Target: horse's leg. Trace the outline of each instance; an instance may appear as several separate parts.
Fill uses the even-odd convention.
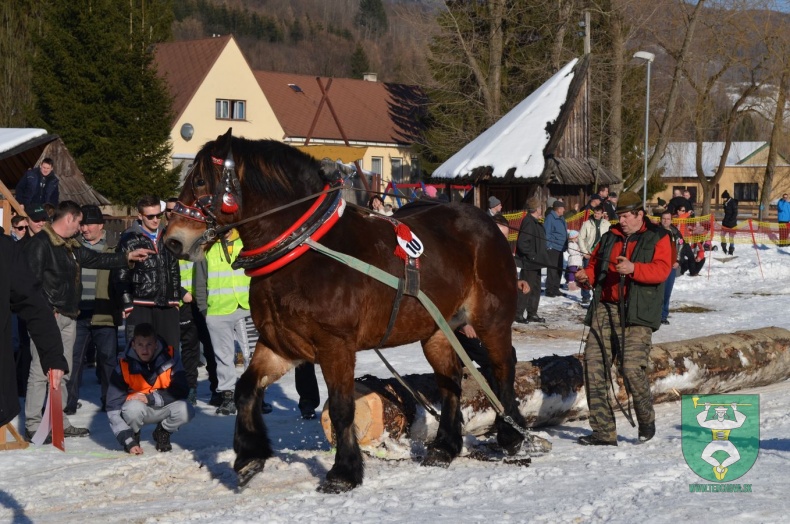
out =
[[[355,349],[338,344],[333,350],[330,358],[319,359],[321,367],[328,391],[329,414],[335,436],[336,450],[335,463],[326,476],[326,481],[319,486],[318,491],[325,493],[341,493],[354,488],[362,483],[364,474],[364,463],[357,439],[354,424],[355,407],[354,394],[354,381]]]
[[[512,344],[510,320],[507,320],[506,325],[498,326],[494,329],[482,328],[477,332],[481,341],[488,351],[488,356],[490,371],[487,375],[492,377],[494,383],[490,384],[493,391],[497,396],[504,408],[506,414],[521,428],[525,428],[525,420],[519,411],[514,389],[516,356]],[[497,430],[497,443],[507,452],[512,454],[518,451],[524,438],[523,434],[506,421],[502,415],[496,415],[495,426]]]
[[[261,409],[264,387],[276,381],[290,369],[291,364],[258,341],[250,364],[237,383],[235,391],[235,400],[237,411],[234,439],[234,450],[236,454],[234,469],[238,474],[240,487],[245,486],[253,476],[262,470],[267,459],[273,455]]]
[[[421,463],[425,466],[433,466],[448,467],[450,463],[460,452],[462,448],[462,417],[460,409],[461,379],[461,366],[446,337],[440,330],[422,343],[425,356],[434,370],[442,402],[441,418],[436,438],[429,444],[427,456]]]

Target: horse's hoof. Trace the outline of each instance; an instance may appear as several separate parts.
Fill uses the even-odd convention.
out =
[[[319,485],[316,491],[325,494],[338,494],[348,492],[356,487],[352,482],[337,478],[326,479],[323,483]]]
[[[444,450],[437,448],[430,448],[427,455],[420,466],[448,468],[453,459],[450,453]]]
[[[238,480],[238,485],[239,489],[244,489],[252,478],[264,469],[265,461],[258,459],[253,459],[237,470]]]

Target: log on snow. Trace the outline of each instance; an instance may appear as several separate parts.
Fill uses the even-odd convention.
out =
[[[790,331],[775,327],[757,329],[654,345],[651,351],[649,375],[655,403],[680,399],[678,395],[723,393],[775,383],[790,378]],[[584,389],[582,359],[580,355],[562,356],[555,355],[517,364],[515,388],[521,411],[530,427],[545,427],[588,416]],[[396,380],[366,376],[356,379],[357,411],[355,423],[360,443],[369,444],[385,436],[395,439],[405,436],[418,440],[430,440],[435,434],[438,424]],[[461,404],[465,422],[464,433],[479,436],[491,431],[496,414],[477,383],[465,371],[462,386]],[[409,386],[420,392],[439,412],[440,398],[433,374],[404,376]],[[327,438],[332,441],[328,409],[325,405],[322,421]],[[622,380],[618,376],[615,384],[621,404],[626,400]]]

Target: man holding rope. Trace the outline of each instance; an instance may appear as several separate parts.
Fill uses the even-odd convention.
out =
[[[617,445],[617,435],[613,409],[608,395],[611,389],[614,402],[618,402],[614,393],[611,370],[617,364],[618,373],[623,377],[627,393],[633,398],[639,429],[639,440],[644,443],[655,435],[655,417],[649,383],[646,373],[653,332],[660,327],[664,291],[663,287],[672,266],[670,239],[665,230],[646,219],[640,196],[633,192],[623,192],[615,209],[620,222],[603,235],[599,244],[592,253],[588,267],[576,273],[576,281],[582,286],[593,289],[593,300],[584,322],[590,329],[585,348],[585,382],[592,434],[579,437],[578,442],[583,445]],[[628,413],[623,412],[632,424],[629,405]]]

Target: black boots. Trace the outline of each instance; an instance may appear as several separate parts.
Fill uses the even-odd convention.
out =
[[[171,433],[164,429],[160,421],[156,427],[152,435],[155,441],[155,446],[157,451],[164,452],[168,452],[172,450],[172,446],[170,440]]]
[[[656,428],[655,427],[655,422],[643,425],[641,423],[639,427],[638,439],[641,444],[650,440],[654,437]]]
[[[593,434],[582,436],[577,439],[577,441],[580,445],[607,446],[617,446],[617,441],[604,440],[600,438],[593,433]]]

